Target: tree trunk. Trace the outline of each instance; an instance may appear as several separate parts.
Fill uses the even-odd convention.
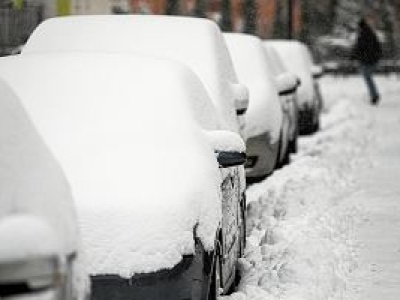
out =
[[[227,31],[232,31],[231,9],[231,7],[230,0],[222,0],[221,5],[221,21],[220,26],[222,31],[229,32]]]
[[[254,34],[256,33],[257,15],[257,5],[255,0],[245,0],[244,8],[245,26],[244,31],[245,33]]]
[[[179,15],[179,0],[167,0],[166,7],[166,15]]]

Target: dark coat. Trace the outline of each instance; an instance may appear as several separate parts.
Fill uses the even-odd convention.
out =
[[[361,64],[368,65],[373,65],[377,63],[382,56],[382,49],[379,41],[376,35],[371,27],[362,19],[359,23],[358,35],[357,40],[353,49],[352,54],[352,58],[359,61]]]

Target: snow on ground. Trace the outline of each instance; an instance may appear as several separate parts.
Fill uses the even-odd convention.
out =
[[[283,300],[352,299],[346,291],[352,289],[352,273],[359,267],[360,245],[357,229],[365,218],[365,211],[360,202],[349,201],[359,190],[358,178],[360,170],[370,170],[375,167],[370,152],[371,145],[376,141],[375,122],[377,108],[368,105],[366,92],[362,81],[359,77],[343,78],[326,77],[322,80],[321,85],[325,101],[325,111],[322,117],[322,130],[311,137],[303,137],[300,141],[300,151],[292,160],[291,164],[274,173],[270,178],[249,188],[247,192],[248,204],[247,251],[241,262],[242,271],[242,279],[237,292],[225,298],[231,300],[279,299]],[[396,94],[396,78],[379,78],[378,83],[385,96]]]

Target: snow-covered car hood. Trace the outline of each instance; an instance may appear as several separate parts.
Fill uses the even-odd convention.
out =
[[[90,274],[118,274],[125,277],[142,272],[149,272],[172,267],[180,261],[183,255],[194,253],[194,231],[208,250],[214,246],[215,233],[221,218],[221,207],[219,191],[220,177],[218,166],[207,136],[198,124],[216,122],[204,106],[208,96],[197,77],[187,68],[176,63],[151,58],[115,55],[74,54],[56,55],[21,55],[17,58],[0,59],[0,77],[4,77],[15,88],[34,123],[63,168],[71,185],[77,208]],[[203,107],[205,115],[197,117],[193,115],[196,108]]]

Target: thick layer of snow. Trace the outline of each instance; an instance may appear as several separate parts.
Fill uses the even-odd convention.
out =
[[[195,121],[199,106],[210,100],[195,74],[181,64],[152,58],[93,53],[87,54],[22,55],[18,57],[0,60],[0,77],[4,77],[15,88],[33,121],[65,171],[76,201],[90,274],[118,274],[128,278],[134,273],[155,271],[175,266],[184,255],[194,253],[193,229],[198,228],[196,233],[208,250],[214,246],[215,233],[221,218],[220,185],[220,174],[212,146],[201,128],[201,118]]]
[[[5,262],[14,261],[24,261],[33,257],[34,258],[43,256],[48,257],[60,257],[62,250],[62,246],[61,239],[49,224],[42,218],[28,214],[12,214],[1,219],[0,220],[0,242],[2,246],[0,248],[0,261]],[[36,241],[42,241],[39,243]]]
[[[86,273],[83,269],[82,261],[82,254],[79,250],[77,223],[73,205],[73,200],[69,186],[60,167],[48,149],[24,110],[19,99],[6,83],[0,79],[0,188],[0,220],[15,214],[30,214],[43,219],[55,231],[60,241],[63,255],[69,255],[77,251],[79,262],[75,263],[73,276],[78,299],[82,299],[87,290]],[[46,240],[39,240],[43,247],[46,245]],[[40,236],[33,237],[37,243]],[[4,245],[7,241],[0,241]],[[27,228],[25,234],[29,233]]]
[[[345,299],[345,292],[350,282],[349,278],[356,265],[357,257],[354,228],[359,223],[359,207],[346,201],[356,189],[355,181],[359,168],[370,166],[370,162],[364,151],[371,143],[371,130],[373,123],[373,111],[359,98],[365,88],[361,82],[352,81],[346,85],[344,80],[327,78],[321,81],[327,111],[322,116],[322,130],[314,135],[300,140],[300,150],[290,165],[276,172],[268,179],[252,186],[247,190],[248,208],[248,246],[242,263],[243,277],[237,292],[225,299],[278,299],[283,300],[312,299]]]
[[[312,79],[311,69],[312,63],[309,55],[308,50],[305,45],[299,42],[295,41],[275,41],[269,40],[264,43],[275,48],[280,56],[286,68],[297,75],[301,79],[301,84],[297,91],[298,95],[299,103],[301,105],[305,103],[312,105],[314,97],[313,78]]]
[[[224,122],[224,128],[238,132],[238,123],[233,102],[235,98],[233,84],[237,83],[236,75],[233,69],[229,54],[220,31],[215,23],[205,19],[163,16],[130,16],[75,16],[50,19],[42,23],[32,34],[23,50],[23,54],[43,52],[64,52],[79,51],[121,53],[137,53],[154,55],[179,61],[189,66],[200,78],[208,91],[218,110],[219,116]]]
[[[356,252],[356,261],[346,288],[345,299],[360,300],[372,300],[376,299],[395,300],[399,298],[400,292],[400,275],[399,271],[400,265],[399,255],[400,243],[400,204],[399,200],[400,188],[399,182],[400,172],[400,137],[398,133],[400,129],[399,113],[400,109],[398,76],[386,77],[379,77],[375,78],[382,97],[378,106],[372,108],[374,121],[373,126],[369,128],[371,137],[370,142],[366,148],[366,158],[369,163],[361,165],[357,170],[355,181],[355,192],[344,200],[349,206],[357,207],[359,211],[359,219],[354,230],[355,239],[357,243]],[[331,90],[341,85],[343,96],[349,96],[354,99],[361,98],[364,103],[368,103],[369,99],[365,85],[362,79],[357,76],[334,81],[329,79],[329,86]]]
[[[243,34],[231,33],[226,33],[224,36],[240,81],[249,87],[250,94],[249,105],[246,114],[246,124],[245,131],[247,137],[257,136],[267,132],[271,137],[271,142],[275,143],[279,138],[282,122],[282,110],[278,96],[276,86],[272,75],[272,71],[267,64],[267,60],[261,40],[253,36]]]
[[[42,217],[62,236],[63,252],[69,254],[76,251],[78,237],[73,202],[69,187],[58,164],[48,150],[22,107],[18,98],[6,83],[0,79],[0,166],[0,203],[0,219],[12,214],[29,213]]]
[[[233,152],[246,152],[246,147],[245,143],[241,137],[237,134],[229,131],[209,131],[205,133],[214,150],[222,153],[222,151]]]

